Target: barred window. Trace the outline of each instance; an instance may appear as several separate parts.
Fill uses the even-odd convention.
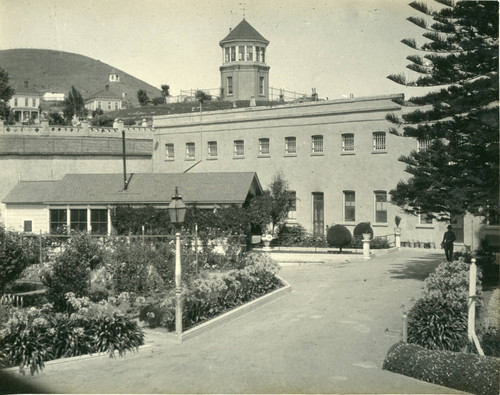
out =
[[[314,135],[316,136],[312,136],[312,152],[315,153],[323,153],[324,151],[323,140],[323,136],[321,135]]]
[[[349,222],[351,222],[355,221],[355,192],[353,191],[344,191],[344,221]]]
[[[376,151],[382,150],[386,150],[386,133],[384,132],[374,132],[373,135],[373,149]]]
[[[244,154],[244,140],[235,140],[234,143],[234,156],[243,156]]]
[[[215,141],[209,141],[208,144],[208,156],[211,157],[217,157],[217,142]]]
[[[190,142],[186,143],[186,158],[193,159],[191,158],[195,158],[195,143],[193,142]]]
[[[270,151],[270,146],[269,139],[267,138],[260,138],[259,141],[259,154],[262,155],[269,155]]]
[[[345,133],[347,134],[342,134],[342,151],[354,151],[354,134],[350,133]]]
[[[170,143],[166,144],[165,145],[165,158],[168,159],[174,159],[174,144]]]
[[[285,137],[285,153],[288,154],[296,154],[296,137]]]
[[[378,223],[387,223],[387,192],[385,191],[375,191],[374,193],[375,207],[375,222]]]

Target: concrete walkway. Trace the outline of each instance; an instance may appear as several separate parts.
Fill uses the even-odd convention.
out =
[[[148,342],[153,346],[121,359],[95,358],[50,365],[40,374],[22,379],[39,389],[54,393],[420,393],[457,393],[456,391],[381,370],[383,361],[390,346],[400,339],[401,319],[401,303],[409,304],[409,298],[420,298],[423,281],[442,259],[441,251],[407,249],[388,253],[367,261],[327,261],[323,264],[287,266],[282,268],[280,275],[292,285],[292,292],[251,312],[201,334],[179,345],[157,332],[149,334]]]

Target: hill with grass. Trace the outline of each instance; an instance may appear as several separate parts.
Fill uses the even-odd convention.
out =
[[[8,72],[10,80],[9,84],[15,89],[22,89],[26,80],[30,88],[42,92],[50,92],[67,93],[71,90],[71,86],[75,86],[80,92],[84,98],[88,97],[109,85],[112,92],[123,95],[126,104],[133,106],[138,106],[137,91],[141,89],[146,91],[150,98],[161,96],[161,90],[129,74],[103,62],[82,55],[54,50],[36,49],[11,49],[7,50],[0,50],[0,67]],[[112,72],[119,75],[120,82],[109,82],[109,76]]]

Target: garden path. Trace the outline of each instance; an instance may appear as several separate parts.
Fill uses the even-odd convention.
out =
[[[400,339],[401,321],[401,303],[410,304],[410,298],[420,298],[423,281],[442,259],[442,252],[434,250],[404,249],[385,254],[366,261],[327,261],[323,264],[287,266],[282,268],[280,275],[292,285],[292,292],[251,312],[201,334],[179,345],[173,340],[157,334],[148,338],[152,347],[120,359],[94,358],[75,362],[50,365],[38,376],[24,378],[26,382],[51,393],[420,393],[459,393],[453,390],[381,370],[382,364],[390,346]]]

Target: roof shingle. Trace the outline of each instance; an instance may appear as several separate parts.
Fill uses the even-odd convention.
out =
[[[221,47],[222,44],[233,41],[259,41],[265,43],[266,45],[270,43],[256,30],[244,19],[235,27],[235,28],[231,30],[229,34],[222,40],[220,42]]]

